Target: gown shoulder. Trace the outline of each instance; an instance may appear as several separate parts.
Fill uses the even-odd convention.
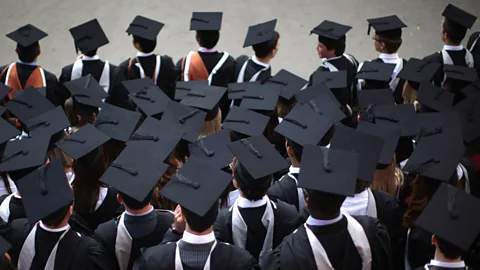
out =
[[[291,178],[287,175],[285,175],[278,181],[277,181],[268,189],[267,194],[274,202],[279,200],[287,203],[296,207],[297,207],[298,203],[298,197],[297,186],[295,180]]]

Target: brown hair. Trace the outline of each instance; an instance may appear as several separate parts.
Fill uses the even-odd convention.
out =
[[[210,121],[204,121],[199,137],[200,139],[204,137],[208,136],[217,132],[221,130],[221,125],[222,113],[220,109],[219,108],[217,116],[212,120]]]
[[[64,106],[66,115],[71,124],[72,128],[77,128],[77,129],[82,127],[88,123],[93,123],[95,120],[95,115],[98,114],[98,109],[90,106],[82,105],[72,99],[74,98],[69,98],[65,101]],[[80,120],[79,117],[77,117],[80,116]]]
[[[415,102],[417,94],[417,91],[410,85],[408,81],[406,81],[403,88],[402,96],[404,100],[404,104],[412,104]]]
[[[374,174],[373,180],[370,187],[373,189],[382,191],[386,192],[395,197],[398,189],[401,185],[403,178],[399,178],[404,174],[400,172],[402,170],[397,170],[396,163],[396,157],[394,156],[390,164],[386,168],[382,169],[377,169]]]
[[[180,162],[176,158],[173,150],[168,157],[168,168],[161,178],[159,180],[155,186],[153,192],[153,196],[151,202],[156,208],[175,211],[177,204],[171,201],[164,197],[160,193],[161,189],[171,180],[176,173],[180,166]]]
[[[2,172],[1,174],[0,172],[0,177],[1,177],[4,183],[5,187],[7,190],[8,194],[12,194],[12,192],[9,180],[8,181],[8,176],[6,172]]]
[[[408,208],[406,212],[403,217],[403,226],[407,228],[414,227],[416,220],[430,200],[440,185],[440,181],[419,176],[416,176],[410,184],[412,189],[411,193],[407,199],[406,198],[406,203]]]
[[[296,104],[296,102],[294,102],[286,101],[286,102],[279,99],[277,102],[276,107],[276,109],[278,117],[285,118],[290,112]]]
[[[47,152],[47,156],[50,161],[56,160],[57,159],[61,159],[64,169],[71,169],[73,165],[73,159],[64,153],[60,148],[56,147]]]

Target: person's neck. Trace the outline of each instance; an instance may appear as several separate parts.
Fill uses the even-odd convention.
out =
[[[146,206],[140,209],[134,209],[128,208],[124,203],[125,210],[132,214],[136,215],[140,215],[148,212],[152,210],[153,206],[149,204]]]
[[[211,226],[206,230],[202,232],[197,232],[192,230],[188,224],[187,222],[186,226],[185,231],[191,234],[199,236],[205,235],[209,234],[213,232],[213,225]]]
[[[68,223],[70,217],[69,215],[64,218],[64,219],[60,224],[56,226],[52,226],[44,224],[45,227],[52,230],[60,229],[65,227],[69,224]]]
[[[455,43],[447,39],[447,40],[444,41],[444,44],[450,46],[459,46],[462,44]]]
[[[267,65],[269,65],[272,58],[267,56],[268,57],[265,57],[261,58],[256,56],[257,61],[258,61]]]
[[[462,258],[460,257],[453,259],[448,258],[444,256],[444,254],[440,251],[438,247],[437,246],[435,253],[434,260],[442,262],[451,263],[461,262],[462,260]]]
[[[300,168],[300,162],[294,158],[291,157],[291,166],[294,168]]]
[[[316,219],[323,220],[331,220],[337,218],[340,214],[340,208],[336,213],[329,215],[327,215],[323,213],[311,211],[311,216]]]

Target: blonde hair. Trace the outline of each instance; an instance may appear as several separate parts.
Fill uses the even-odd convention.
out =
[[[180,162],[176,158],[173,150],[168,157],[168,169],[158,181],[154,188],[151,204],[160,209],[170,210],[174,211],[177,205],[177,204],[169,200],[161,195],[160,192],[167,183],[171,180],[178,170],[180,166]]]
[[[217,115],[213,120],[209,121],[204,121],[201,131],[199,135],[199,139],[200,139],[215,133],[221,130],[221,125],[222,113],[220,109],[218,109],[218,113]]]
[[[396,168],[396,157],[394,156],[390,164],[386,168],[381,170],[377,169],[374,174],[373,180],[370,186],[373,189],[382,191],[386,192],[395,197],[397,197],[397,192],[403,183],[403,174],[400,169]]]
[[[404,99],[404,104],[412,104],[415,102],[417,94],[417,92],[416,90],[412,88],[408,81],[406,81],[404,85],[402,95]]]
[[[276,106],[277,116],[283,118],[285,118],[290,112],[296,104],[296,102],[288,102],[290,101],[284,102],[278,99]]]

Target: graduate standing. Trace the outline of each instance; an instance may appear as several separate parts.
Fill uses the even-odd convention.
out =
[[[468,51],[469,49],[471,53],[476,54],[480,54],[480,31],[477,31],[471,35],[468,41],[467,45]]]

